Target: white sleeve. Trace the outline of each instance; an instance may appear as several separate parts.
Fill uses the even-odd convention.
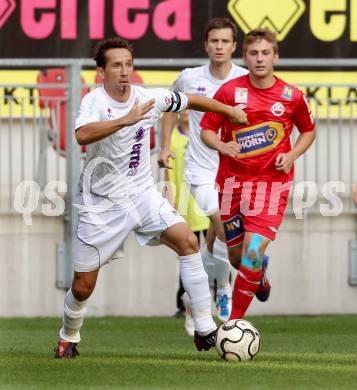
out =
[[[171,87],[171,91],[172,90],[176,92],[185,92],[185,71],[181,71],[179,75]]]
[[[80,107],[78,115],[75,122],[75,130],[89,123],[100,121],[100,112],[96,104],[96,95],[89,93],[83,97]]]
[[[188,97],[184,93],[178,92],[162,89],[160,94],[157,95],[156,99],[156,103],[159,111],[164,112],[180,112],[185,110],[187,106],[188,102]]]

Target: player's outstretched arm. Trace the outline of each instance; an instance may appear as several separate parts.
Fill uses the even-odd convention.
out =
[[[312,144],[316,137],[316,129],[311,131],[300,133],[300,134],[290,152],[286,153],[280,153],[276,156],[275,165],[276,169],[285,173],[288,173],[291,169],[295,160],[306,151]]]
[[[238,108],[227,105],[220,102],[214,99],[209,98],[199,95],[187,94],[188,99],[188,103],[187,108],[205,112],[214,112],[228,117],[231,122],[243,125],[247,125],[248,123],[247,116],[245,112]]]
[[[202,129],[201,130],[201,140],[210,148],[215,150],[224,155],[231,156],[229,157],[236,158],[240,151],[240,147],[239,146],[236,142],[232,141],[225,143],[219,139],[218,135],[214,132],[210,130]]]
[[[162,117],[161,126],[161,145],[160,150],[158,156],[158,163],[160,167],[171,169],[169,165],[169,159],[174,157],[172,153],[171,154],[170,142],[172,131],[177,121],[178,114],[171,112],[165,112]]]
[[[125,116],[112,120],[95,122],[89,123],[77,129],[75,134],[78,144],[83,145],[87,145],[96,142],[109,136],[127,126],[133,125],[142,120],[150,118],[149,111],[154,108],[155,100],[154,98],[140,105],[138,103],[138,98],[132,108]]]

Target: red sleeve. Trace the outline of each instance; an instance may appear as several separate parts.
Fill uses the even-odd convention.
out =
[[[215,131],[213,132],[218,133],[219,130],[223,125],[226,118],[223,115],[211,112],[206,112],[202,118],[200,123],[200,127],[203,129]],[[225,104],[230,104],[228,103],[227,102],[227,97],[225,93],[225,88],[221,87],[216,93],[213,98],[216,100],[221,102]]]
[[[314,130],[315,125],[313,116],[308,102],[304,94],[301,91],[298,102],[293,115],[293,121],[295,125],[298,129],[300,133],[306,132]]]

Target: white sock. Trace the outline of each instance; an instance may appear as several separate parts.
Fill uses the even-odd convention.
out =
[[[60,331],[60,338],[63,340],[76,343],[80,341],[80,329],[83,323],[84,318],[87,312],[87,300],[81,302],[75,299],[70,288],[66,294],[64,304],[64,310],[63,323],[62,327]]]
[[[213,256],[215,263],[215,278],[217,282],[217,294],[227,294],[230,298],[232,295],[232,290],[229,282],[229,278],[231,269],[230,263],[228,257],[228,253],[227,249],[226,244],[216,237],[213,248]]]
[[[201,253],[203,265],[208,277],[208,281],[210,289],[214,289],[215,269],[215,261],[212,253],[208,251],[207,245],[208,244],[204,243]]]
[[[183,285],[189,297],[191,306],[192,316],[194,320],[196,330],[201,333],[208,333],[216,328],[216,325],[213,320],[211,313],[211,298],[208,283],[208,278],[203,266],[200,252],[194,254],[185,256],[179,256],[180,262],[180,272]]]

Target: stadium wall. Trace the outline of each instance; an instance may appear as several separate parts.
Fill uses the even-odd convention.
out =
[[[357,287],[348,286],[348,240],[355,238],[357,229],[355,216],[351,214],[341,215],[337,217],[323,217],[318,214],[309,215],[303,220],[296,220],[294,214],[288,214],[283,222],[276,241],[270,247],[268,251],[271,257],[269,275],[272,286],[271,300],[264,304],[255,301],[250,310],[249,314],[298,314],[357,313]],[[33,226],[26,226],[21,215],[9,215],[1,214],[0,221],[0,317],[25,316],[61,316],[64,290],[56,288],[57,266],[57,246],[63,239],[63,217],[48,217],[38,214],[32,216]],[[175,310],[175,295],[178,282],[178,262],[174,253],[165,247],[139,247],[132,234],[125,245],[125,259],[117,260],[102,268],[96,290],[90,301],[89,315],[96,316],[112,315],[135,316],[161,316],[172,315]]]

